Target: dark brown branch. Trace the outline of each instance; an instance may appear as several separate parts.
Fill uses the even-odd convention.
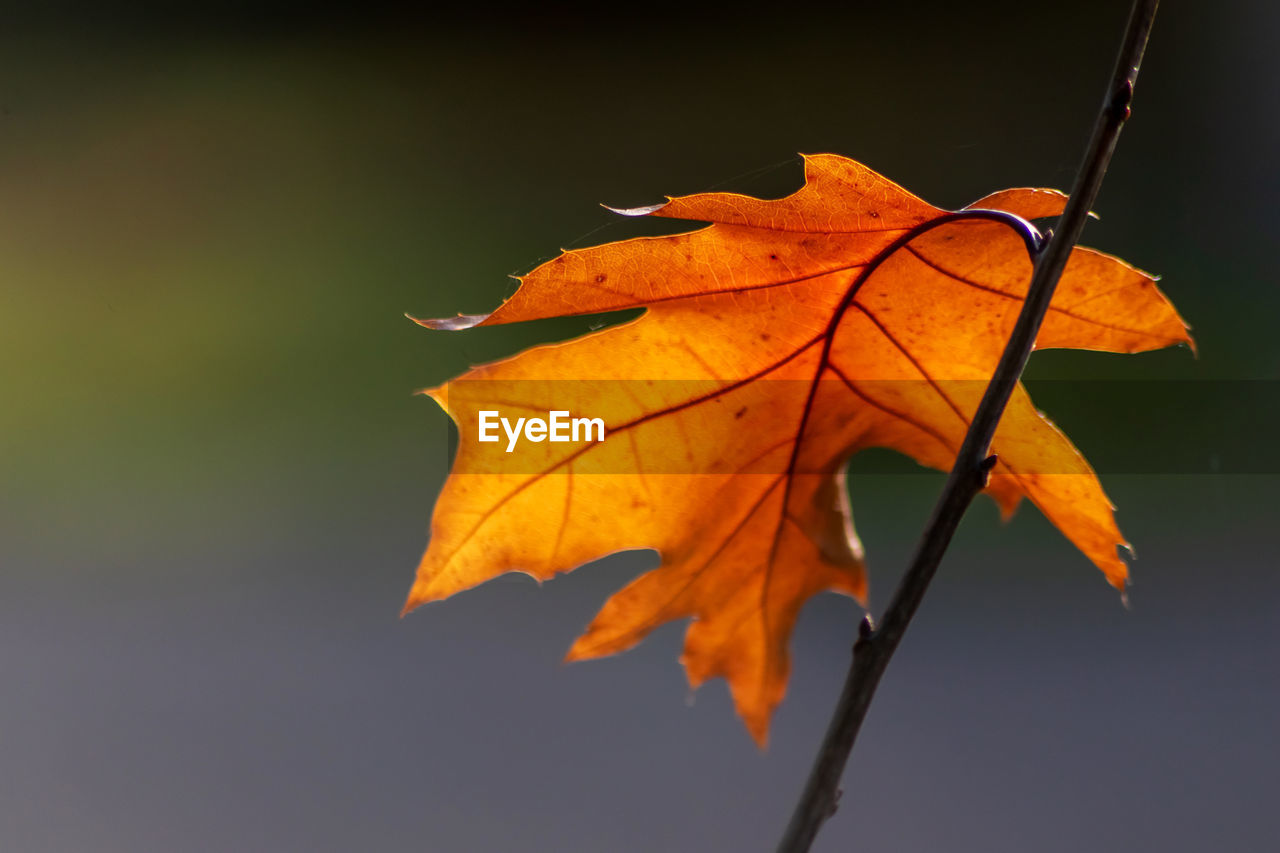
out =
[[[833,717],[797,807],[778,847],[778,853],[806,853],[821,827],[835,811],[839,782],[861,725],[885,668],[909,625],[966,509],[985,484],[996,457],[987,455],[996,426],[1024,368],[1059,279],[1096,198],[1124,122],[1128,119],[1134,86],[1159,0],[1135,0],[1114,71],[1069,199],[1056,228],[1037,255],[1028,293],[1015,327],[980,404],[909,567],[878,627],[874,628],[868,616],[861,624],[852,662]]]

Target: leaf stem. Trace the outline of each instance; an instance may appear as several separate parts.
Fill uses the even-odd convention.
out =
[[[867,615],[860,626],[851,664],[837,706],[799,801],[777,849],[779,853],[806,853],[824,822],[835,812],[839,783],[856,738],[883,673],[909,625],[966,509],[985,485],[996,458],[987,454],[998,422],[1024,368],[1059,279],[1095,201],[1123,125],[1128,118],[1134,87],[1159,0],[1135,0],[1114,70],[1066,206],[1054,230],[1035,254],[1034,270],[1028,292],[1016,324],[959,451],[955,463],[920,540],[912,561],[877,628]]]

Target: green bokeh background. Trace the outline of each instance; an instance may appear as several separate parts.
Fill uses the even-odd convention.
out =
[[[709,188],[779,196],[800,184],[799,151],[852,155],[938,205],[957,206],[1008,185],[1069,186],[1124,22],[1124,3],[994,3],[800,9],[546,6],[535,11],[455,10],[445,17],[390,8],[128,4],[11,9],[0,42],[0,672],[0,847],[16,850],[766,850],[785,821],[842,678],[856,609],[831,595],[807,608],[796,636],[794,680],[767,754],[756,753],[715,682],[686,705],[676,625],[618,660],[560,668],[559,657],[610,591],[655,562],[652,554],[621,555],[541,588],[514,576],[397,621],[447,464],[448,419],[414,391],[535,343],[586,333],[598,317],[447,334],[423,331],[403,318],[490,310],[513,291],[511,279],[557,251],[669,228],[603,212]],[[1270,3],[1165,4],[1143,72],[1134,111],[1084,241],[1164,274],[1162,286],[1193,326],[1199,347],[1128,357],[1046,351],[1031,361],[1048,413],[1093,456],[1138,553],[1132,611],[1122,610],[1098,573],[1028,506],[1008,527],[983,503],[966,523],[864,729],[839,812],[816,849],[1257,849],[1274,835],[1277,614],[1273,546],[1277,502],[1275,272],[1280,15]],[[853,505],[873,569],[873,607],[885,601],[942,480],[874,455],[854,462]],[[1126,470],[1124,447],[1147,455]]]

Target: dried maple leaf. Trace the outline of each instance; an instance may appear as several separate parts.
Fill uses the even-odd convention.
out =
[[[1028,219],[1059,215],[1066,197],[1054,190],[1014,189],[996,193],[957,213],[937,209],[858,163],[831,154],[805,157],[806,184],[778,201],[713,192],[627,212],[713,223],[689,234],[631,240],[565,253],[523,277],[517,293],[491,314],[418,322],[447,330],[644,306],[638,319],[562,344],[537,347],[428,391],[460,426],[459,453],[434,511],[430,541],[405,611],[516,569],[543,580],[619,549],[654,548],[662,563],[613,596],[568,653],[570,660],[624,651],[665,621],[692,617],[682,659],[692,685],[723,675],[750,733],[763,745],[772,711],[786,690],[789,636],[802,603],[821,590],[837,590],[865,601],[866,583],[861,548],[852,528],[842,471],[850,454],[872,445],[893,448],[935,468],[948,470],[1020,309],[1030,275]],[[987,489],[1007,515],[1025,495],[1122,590],[1128,575],[1116,547],[1125,544],[1097,478],[1070,441],[1039,414],[1019,385],[992,442],[999,461]],[[1189,342],[1188,329],[1148,275],[1115,258],[1081,247],[1072,253],[1036,345],[1133,352]],[[604,442],[486,442],[476,441],[481,411],[529,417],[557,410],[603,420]]]

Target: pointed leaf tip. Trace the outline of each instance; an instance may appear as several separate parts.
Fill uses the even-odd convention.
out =
[[[442,318],[418,318],[406,313],[406,317],[421,326],[435,330],[447,330],[451,331],[468,329],[483,323],[491,314],[459,314],[454,317]]]
[[[607,205],[600,205],[613,213],[624,216],[634,217],[650,215],[665,207],[669,204],[669,200],[657,204],[631,208],[617,208]]]

